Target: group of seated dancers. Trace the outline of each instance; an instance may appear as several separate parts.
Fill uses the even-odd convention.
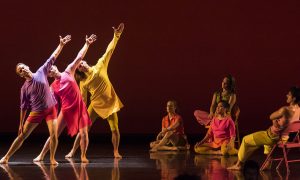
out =
[[[77,135],[71,151],[66,156],[66,158],[72,158],[79,146],[81,150],[81,162],[88,163],[89,161],[86,156],[89,141],[88,132],[95,120],[99,117],[106,120],[109,124],[112,134],[113,153],[115,158],[122,158],[119,152],[120,135],[118,125],[118,118],[117,113],[123,106],[114,89],[108,77],[107,71],[110,60],[119,39],[124,29],[124,24],[122,23],[116,28],[113,27],[114,35],[104,54],[97,62],[94,66],[90,66],[83,59],[90,45],[96,41],[96,35],[86,36],[84,45],[76,57],[66,68],[62,73],[58,69],[54,64],[63,47],[71,40],[71,36],[61,37],[58,46],[47,61],[33,74],[28,66],[22,63],[18,63],[16,67],[16,73],[26,80],[21,88],[20,119],[19,130],[18,135],[10,147],[8,151],[0,161],[0,164],[7,164],[10,158],[22,145],[24,141],[40,123],[45,118],[50,135],[40,153],[33,161],[42,161],[50,149],[50,164],[58,164],[55,158],[55,154],[58,143],[58,137],[66,127],[70,136]],[[201,154],[238,155],[238,162],[228,169],[241,170],[244,163],[253,152],[261,146],[265,146],[265,153],[268,154],[270,147],[278,141],[280,134],[291,122],[299,120],[300,112],[300,89],[296,87],[292,87],[286,96],[288,105],[282,107],[270,115],[270,119],[272,124],[267,130],[253,133],[244,137],[238,151],[235,147],[236,130],[235,126],[239,110],[236,104],[235,81],[231,75],[227,75],[222,82],[222,88],[214,93],[209,113],[202,111],[196,111],[195,116],[199,123],[207,125],[209,128],[204,138],[194,145],[195,152]],[[164,150],[176,151],[181,150],[189,150],[190,146],[184,132],[183,119],[177,112],[177,104],[175,100],[168,100],[166,109],[168,114],[162,119],[162,129],[155,141],[150,143],[150,147],[152,152]],[[49,85],[48,77],[54,78],[53,84]],[[78,88],[76,80],[80,83]]]
[[[194,145],[194,151],[199,154],[208,154],[228,156],[233,155],[238,155],[238,160],[236,164],[227,168],[231,170],[239,170],[243,169],[244,163],[251,155],[255,150],[264,145],[264,154],[269,154],[272,147],[279,141],[281,133],[285,130],[287,126],[294,122],[300,120],[300,88],[296,87],[291,87],[286,96],[286,101],[288,105],[281,107],[270,115],[271,125],[267,130],[256,132],[245,136],[238,150],[235,146],[237,117],[239,113],[239,109],[236,104],[235,81],[231,75],[227,75],[222,82],[222,88],[214,93],[209,113],[197,109],[194,114],[197,120],[201,125],[205,125],[209,128],[204,138]],[[150,143],[150,152],[155,152],[161,150],[172,150],[176,151],[181,150],[189,150],[190,146],[184,133],[183,121],[180,115],[176,113],[177,105],[176,100],[169,100],[166,106],[167,114],[162,120],[162,129],[155,141]],[[271,160],[265,165],[263,170],[267,170],[271,168]],[[282,140],[287,141],[289,137],[285,136]]]

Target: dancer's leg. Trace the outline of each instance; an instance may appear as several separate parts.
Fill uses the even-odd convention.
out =
[[[250,157],[253,152],[261,146],[266,145],[270,145],[274,143],[272,139],[268,136],[267,131],[261,131],[248,135],[243,138],[242,143],[238,152],[238,161],[234,166],[227,168],[230,169],[235,170],[239,170],[243,169],[244,162]]]
[[[119,153],[119,149],[118,151],[120,140],[120,134],[118,126],[118,118],[117,113],[114,113],[108,117],[107,120],[110,126],[110,127],[112,134],[112,142],[114,150],[114,157],[117,158],[122,158],[122,157]]]
[[[6,154],[0,161],[0,164],[7,164],[10,158],[22,145],[24,141],[32,132],[38,125],[40,123],[31,123],[28,121],[26,121],[24,127],[23,133],[18,135],[18,136],[14,141]]]
[[[151,152],[155,152],[162,146],[166,145],[169,141],[171,137],[174,133],[170,131],[168,131],[164,136],[161,141],[150,150]]]
[[[80,140],[81,154],[81,162],[86,163],[90,162],[89,161],[86,157],[86,153],[88,146],[89,141],[88,132],[88,127],[85,127],[79,130],[81,131],[79,132],[80,136]]]
[[[50,136],[50,164],[56,165],[57,164],[58,164],[56,160],[55,159],[55,154],[57,147],[58,143],[58,139],[57,124],[57,119],[53,119],[55,120],[48,120],[47,123],[48,128]]]
[[[78,133],[74,142],[73,146],[71,150],[65,157],[66,158],[72,158],[74,155],[76,151],[80,145],[80,134]],[[97,113],[93,110],[92,106],[90,105],[88,109],[88,113],[92,122],[91,126],[88,127],[88,132],[98,117]]]
[[[49,137],[44,145],[43,149],[42,150],[38,156],[33,160],[34,162],[43,161],[45,156],[49,150],[50,146],[50,137]],[[63,116],[62,112],[60,112],[57,120],[58,132],[58,136],[60,136],[60,135],[66,126],[66,124],[64,120],[63,121]]]

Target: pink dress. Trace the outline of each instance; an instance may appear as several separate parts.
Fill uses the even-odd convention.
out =
[[[59,97],[60,101],[61,109],[61,113],[63,114],[63,118],[65,121],[67,125],[68,130],[68,134],[72,136],[78,133],[78,130],[87,126],[91,125],[91,121],[89,117],[85,103],[84,103],[78,86],[75,80],[73,75],[68,71],[68,67],[62,74],[61,72],[61,77],[55,80],[51,85],[51,87],[56,97]]]

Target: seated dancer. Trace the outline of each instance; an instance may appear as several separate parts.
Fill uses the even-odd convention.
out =
[[[259,131],[251,134],[244,137],[241,145],[238,152],[238,159],[237,163],[233,166],[232,166],[227,169],[236,170],[242,170],[245,162],[251,155],[255,150],[264,145],[264,153],[267,154],[270,152],[272,146],[279,141],[279,137],[281,132],[287,127],[289,123],[300,119],[300,106],[299,108],[300,100],[300,89],[296,87],[292,87],[286,96],[287,98],[287,102],[290,106],[284,106],[270,115],[270,119],[272,123],[271,127],[264,131]],[[271,162],[267,162],[266,169],[271,169]]]
[[[210,112],[208,113],[204,111],[198,110],[196,110],[194,114],[198,122],[202,125],[209,125],[210,121],[214,117],[216,109],[217,106],[220,101],[224,101],[228,103],[230,106],[228,112],[231,116],[234,121],[236,122],[239,111],[238,107],[234,105],[236,105],[236,101],[235,84],[235,79],[232,75],[229,75],[225,76],[222,82],[222,89],[218,90],[219,91],[214,92],[212,100],[210,107]]]
[[[56,66],[53,65],[48,74],[49,77],[54,77],[55,81],[50,85],[53,91],[55,96],[59,98],[61,110],[60,111],[57,122],[58,126],[58,136],[62,133],[63,129],[67,126],[69,135],[73,136],[79,132],[81,139],[80,145],[81,147],[81,162],[87,163],[86,153],[88,145],[88,126],[92,124],[88,114],[86,106],[82,99],[79,88],[74,78],[75,71],[84,57],[89,47],[96,39],[96,35],[91,35],[90,38],[86,37],[86,43],[80,51],[74,61],[68,65],[64,72],[59,72]],[[50,136],[45,144],[43,149],[39,155],[32,161],[43,161],[44,157],[49,149]]]
[[[230,115],[228,115],[229,105],[228,103],[224,101],[220,101],[217,105],[216,111],[215,115],[210,124],[210,127],[207,132],[205,137],[193,147],[196,153],[203,154],[208,154],[229,155],[236,155],[237,151],[234,146],[234,143],[236,135],[235,130],[235,126],[233,120],[232,120]]]
[[[168,114],[162,119],[162,131],[159,133],[156,141],[150,143],[151,152],[154,152],[160,150],[188,150],[189,146],[186,135],[184,133],[183,121],[181,117],[181,116],[176,113],[177,105],[176,101],[172,100],[171,100],[167,102],[167,106],[166,109]]]
[[[56,106],[56,101],[53,95],[50,90],[49,83],[47,77],[48,72],[63,48],[65,44],[71,40],[71,36],[69,35],[64,38],[60,37],[60,42],[57,48],[46,62],[38,69],[36,73],[32,73],[27,65],[22,63],[18,63],[16,67],[16,73],[21,77],[26,79],[21,89],[21,105],[20,120],[18,136],[14,141],[11,146],[7,153],[0,161],[1,164],[6,164],[10,158],[22,145],[24,141],[39,124],[44,118],[46,120],[50,135],[50,164],[57,164],[55,158],[55,154],[58,142],[57,133],[57,119],[55,104]],[[31,110],[25,122],[24,127],[23,124],[28,109]]]
[[[119,149],[120,135],[118,125],[118,118],[117,113],[123,106],[123,105],[116,93],[109,79],[107,72],[109,63],[118,41],[119,40],[124,28],[124,24],[122,23],[116,28],[113,27],[114,31],[114,35],[112,40],[109,44],[103,56],[98,60],[97,64],[91,67],[84,61],[82,61],[76,71],[77,78],[80,82],[80,88],[83,99],[87,104],[87,94],[90,93],[90,103],[88,108],[88,112],[93,124],[99,116],[103,119],[107,119],[112,133],[112,142],[114,149],[114,158],[120,158],[122,157],[119,153],[118,147]],[[75,141],[72,149],[66,156],[67,159],[73,157],[76,151],[79,146],[80,140],[80,135],[78,134]]]

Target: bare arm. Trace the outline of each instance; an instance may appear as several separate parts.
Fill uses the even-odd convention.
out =
[[[102,63],[107,64],[108,64],[111,57],[118,41],[124,29],[124,25],[122,22],[118,27],[117,29],[113,27],[114,31],[114,35],[112,40],[109,44],[107,48],[105,53],[104,54],[98,61],[96,65],[96,68],[100,68],[100,67]]]
[[[23,133],[23,124],[26,114],[27,110],[20,110],[20,120],[19,129],[18,133],[19,135]]]
[[[194,145],[197,146],[198,146],[206,142],[211,136],[211,128],[210,126],[204,138],[199,142]]]
[[[210,111],[209,118],[211,119],[214,115],[215,108],[216,104],[216,91],[213,95],[212,101],[211,102]]]
[[[82,48],[79,52],[77,56],[71,64],[69,64],[66,70],[67,71],[71,72],[73,75],[76,69],[79,65],[81,61],[84,57],[90,45],[91,44],[96,41],[97,36],[93,34],[90,37],[86,36],[86,42]]]
[[[288,111],[287,111],[286,107],[283,107],[278,110],[274,112],[270,115],[270,120],[275,120],[280,118],[284,116],[287,116],[288,115]]]
[[[236,102],[236,94],[234,93],[230,96],[229,101],[230,108],[229,111],[230,113],[232,109]]]
[[[60,41],[60,42],[58,46],[47,61],[45,62],[43,66],[41,66],[39,70],[43,70],[45,74],[46,73],[47,74],[51,67],[54,63],[56,59],[60,53],[66,43],[67,44],[71,39],[71,37],[72,36],[68,35],[63,38],[60,36],[59,35]]]
[[[51,56],[52,56],[56,59],[60,53],[65,44],[67,44],[71,39],[71,35],[68,35],[63,38],[60,36],[59,35],[60,41],[60,42],[58,46],[52,54]]]

